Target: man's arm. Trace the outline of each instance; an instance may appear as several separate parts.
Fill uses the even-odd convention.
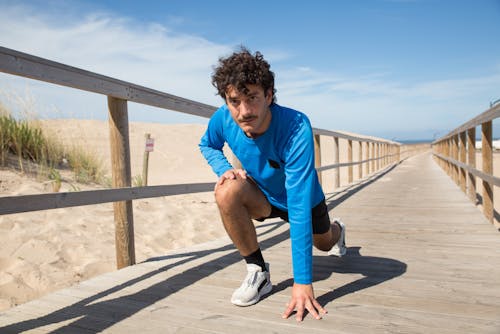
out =
[[[223,135],[223,112],[219,109],[214,114],[210,120],[205,133],[202,137],[199,145],[200,151],[219,178],[227,171],[233,168],[231,164],[229,163],[222,150],[225,142]]]
[[[314,147],[312,129],[305,115],[303,121],[288,143],[285,169],[288,207],[291,240],[294,281],[291,298],[282,317],[287,318],[296,310],[296,321],[302,321],[306,309],[314,318],[318,319],[327,312],[315,299],[312,283],[312,231],[311,212],[314,186],[317,181],[317,177],[314,162]]]

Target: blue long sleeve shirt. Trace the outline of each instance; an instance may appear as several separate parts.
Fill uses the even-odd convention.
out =
[[[233,168],[224,155],[222,149],[226,142],[239,160],[249,176],[254,179],[271,204],[283,210],[288,211],[289,218],[294,282],[301,284],[312,284],[312,234],[311,209],[325,198],[314,166],[314,148],[312,128],[308,119],[303,113],[273,103],[270,108],[272,115],[270,126],[265,133],[254,139],[247,137],[243,131],[233,119],[226,104],[220,107],[210,119],[207,130],[201,139],[199,146],[202,153],[214,171],[219,177],[227,171]]]

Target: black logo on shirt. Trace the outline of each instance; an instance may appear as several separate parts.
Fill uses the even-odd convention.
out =
[[[272,168],[276,169],[280,169],[280,167],[279,163],[273,160],[269,159],[268,160],[269,164]]]

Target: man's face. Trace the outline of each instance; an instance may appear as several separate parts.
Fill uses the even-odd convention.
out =
[[[269,126],[272,116],[269,107],[272,101],[272,90],[269,90],[266,95],[261,86],[249,84],[245,87],[249,90],[247,94],[238,91],[232,86],[229,87],[226,93],[226,102],[229,109],[234,120],[245,133],[248,137],[255,138],[264,133]]]

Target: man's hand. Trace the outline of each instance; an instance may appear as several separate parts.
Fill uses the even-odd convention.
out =
[[[236,179],[238,176],[244,179],[248,178],[247,177],[247,174],[245,170],[241,169],[233,169],[225,172],[219,179],[216,185],[216,187],[223,184],[225,180],[230,179]]]
[[[291,315],[296,308],[297,311],[296,316],[296,320],[300,322],[304,316],[304,311],[306,310],[317,320],[321,319],[321,315],[328,313],[317,301],[314,296],[312,284],[302,284],[294,283],[292,290],[292,296],[282,317],[285,319]]]

